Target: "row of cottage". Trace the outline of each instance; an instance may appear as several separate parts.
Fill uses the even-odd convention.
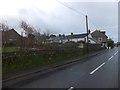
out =
[[[94,32],[87,34],[87,33],[79,34],[75,34],[71,33],[70,35],[63,35],[65,34],[61,35],[62,34],[56,35],[52,35],[54,34],[47,36],[48,35],[39,34],[33,35],[35,34],[29,34],[28,36],[24,36],[24,37],[17,33],[16,30],[12,29],[11,29],[7,31],[3,31],[2,34],[2,39],[3,43],[2,41],[3,46],[7,45],[20,46],[27,46],[27,47],[29,46],[33,47],[37,45],[39,45],[45,43],[61,43],[72,42],[70,41],[75,42],[83,43],[87,42],[87,36],[88,34],[88,42],[94,44],[102,44],[100,45],[105,46],[107,45],[108,37],[105,32],[106,31],[95,30]]]

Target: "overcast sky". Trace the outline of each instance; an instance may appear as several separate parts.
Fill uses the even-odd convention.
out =
[[[88,2],[88,0],[79,0],[58,0],[62,2],[67,6],[65,6],[55,0],[0,0],[0,22],[3,22],[8,24],[11,28],[15,28],[20,34],[22,30],[20,27],[20,23],[22,19],[23,20],[25,21],[36,28],[40,28],[41,29],[40,32],[46,32],[46,31],[53,34],[70,34],[71,32],[76,33],[82,33],[86,32],[85,23],[85,15],[88,15],[89,24],[89,28],[91,31],[92,32],[97,29],[99,29],[105,31],[108,36],[109,37],[116,41],[117,41],[118,37],[118,0],[92,0]],[[71,7],[72,9],[72,10],[70,9]]]

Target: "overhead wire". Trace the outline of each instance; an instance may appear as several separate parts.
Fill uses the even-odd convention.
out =
[[[58,0],[55,0],[60,4],[61,4],[75,12],[81,15],[86,17],[87,15],[83,13],[80,11],[79,11],[67,4]],[[97,28],[97,25],[94,24],[90,18],[89,17],[89,22],[90,20],[92,24]]]
[[[64,6],[77,13],[83,16],[87,16],[87,15],[83,13],[80,11],[79,11],[67,4],[58,0],[56,0],[58,3]],[[92,25],[98,29],[98,25],[96,25],[90,17],[88,19],[91,24],[92,22]],[[108,29],[110,27],[105,28]],[[100,29],[100,28],[99,27],[99,29]],[[101,29],[102,29],[102,28],[101,27]]]
[[[65,3],[58,0],[56,0],[57,2],[70,9],[75,12],[84,16],[87,16],[85,14],[77,10],[70,6],[67,6],[69,5]]]

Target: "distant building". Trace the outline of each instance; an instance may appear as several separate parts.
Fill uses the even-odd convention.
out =
[[[50,43],[57,42],[59,42],[59,37],[57,37],[57,36],[52,34],[52,35],[49,36],[49,39]]]
[[[60,43],[63,42],[61,43],[72,42],[77,42],[75,43],[79,42],[83,42],[87,43],[87,33],[79,34],[75,34],[71,33],[71,35],[63,35],[65,34],[61,35],[59,33],[58,37],[57,35],[52,35],[54,34],[50,35],[49,39],[50,43],[56,42]],[[96,44],[97,42],[97,44],[100,43],[100,42],[93,38],[92,37],[90,33],[88,36],[89,43],[91,43]]]
[[[101,42],[99,43],[103,45],[101,46],[106,46],[107,48],[107,39],[108,37],[105,33],[105,31],[95,30],[95,31],[91,33],[91,36],[99,42]]]
[[[65,35],[66,34],[60,35],[62,34],[57,35],[53,35],[53,34],[49,36],[49,39],[50,43],[64,43],[68,41],[68,40]]]
[[[20,46],[22,41],[21,39],[22,37],[13,29],[11,29],[7,31],[2,31],[2,45],[5,46]]]
[[[87,43],[87,33],[82,33],[84,34],[73,34],[66,36],[69,41],[78,42],[83,42]],[[89,34],[88,37],[88,42],[94,44],[98,43],[98,41],[92,38],[91,34]]]

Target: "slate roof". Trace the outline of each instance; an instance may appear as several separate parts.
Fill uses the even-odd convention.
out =
[[[68,35],[65,37],[70,38],[85,38],[87,35],[87,33],[83,33],[85,34],[78,34]]]
[[[91,35],[94,37],[99,37],[100,36],[108,38],[106,34],[105,36],[105,33],[101,31],[98,30],[94,31]]]
[[[95,31],[91,34],[93,38],[98,39],[98,37],[102,37],[102,41],[100,42],[107,42],[107,40],[108,36],[106,34],[105,36],[105,31],[95,30],[97,31]]]
[[[50,35],[50,37],[56,37],[56,35],[52,35],[54,34]]]

